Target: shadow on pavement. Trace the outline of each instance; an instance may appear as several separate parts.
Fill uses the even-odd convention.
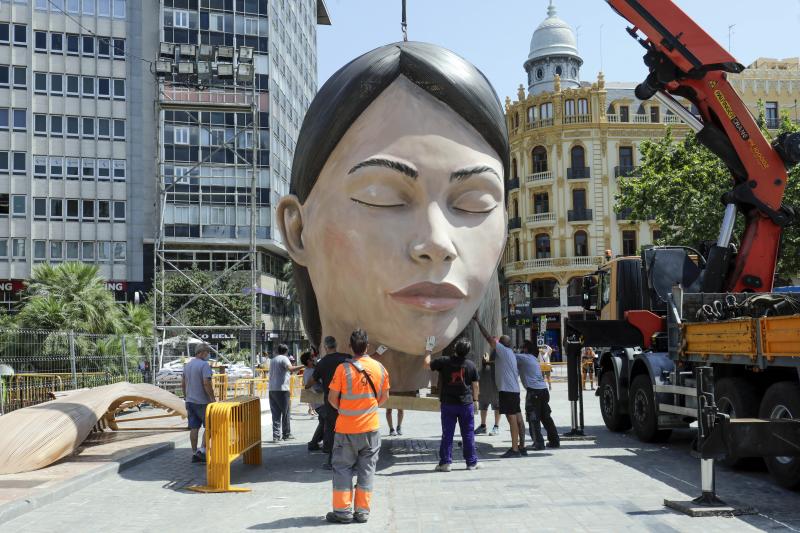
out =
[[[321,516],[305,516],[303,517],[294,517],[279,519],[272,522],[263,523],[254,525],[247,528],[249,530],[280,530],[288,528],[296,528],[315,527],[329,525]]]

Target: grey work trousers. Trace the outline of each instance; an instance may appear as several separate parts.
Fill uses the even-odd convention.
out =
[[[380,435],[378,431],[354,434],[335,433],[332,458],[333,476],[334,511],[339,514],[347,515],[351,513],[350,505],[353,488],[353,475],[357,478],[355,493],[355,512],[368,515],[375,471],[379,456],[380,446]]]
[[[284,439],[291,435],[290,422],[290,391],[269,391],[269,400],[273,429],[273,439],[281,439],[281,430]]]

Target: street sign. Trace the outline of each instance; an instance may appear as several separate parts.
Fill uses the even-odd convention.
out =
[[[540,336],[537,337],[537,345],[538,347],[542,347],[545,345],[545,341],[544,337],[540,335]]]

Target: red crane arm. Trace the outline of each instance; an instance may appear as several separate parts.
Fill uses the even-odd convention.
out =
[[[645,63],[651,71],[648,77],[637,89],[637,98],[646,99],[661,91],[685,98],[697,106],[703,125],[697,138],[722,159],[731,171],[734,188],[724,196],[723,203],[735,205],[745,218],[746,225],[733,268],[721,270],[720,289],[730,291],[771,291],[773,282],[782,228],[791,222],[791,211],[781,206],[787,179],[786,165],[779,152],[767,141],[753,117],[727,79],[727,72],[740,73],[744,68],[671,0],[606,0],[612,7],[634,26],[627,30],[646,48]]]

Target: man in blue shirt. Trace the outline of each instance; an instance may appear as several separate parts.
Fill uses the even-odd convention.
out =
[[[538,358],[531,353],[537,349],[531,340],[526,340],[523,344],[523,353],[516,354],[520,377],[527,391],[525,404],[526,418],[529,424],[530,437],[534,440],[534,450],[541,450],[545,448],[544,440],[542,435],[541,426],[543,424],[547,432],[548,439],[547,446],[553,448],[559,447],[560,441],[557,429],[551,416],[551,410],[549,404],[549,389],[542,373]]]

